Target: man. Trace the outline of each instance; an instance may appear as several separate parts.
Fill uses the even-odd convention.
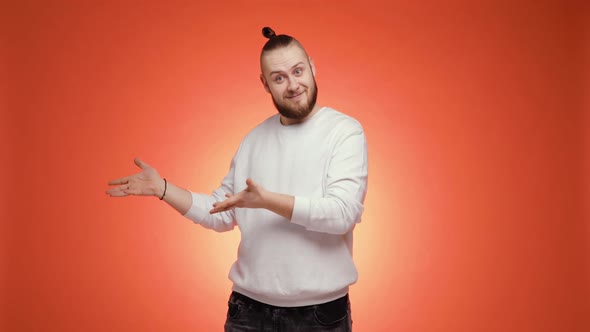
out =
[[[269,28],[263,28],[263,34],[269,39],[263,48],[260,59],[262,85],[270,94],[279,113],[262,122],[245,137],[234,156],[228,173],[217,190],[211,195],[193,193],[167,182],[155,169],[138,159],[134,162],[142,169],[140,173],[108,182],[115,186],[106,192],[115,197],[134,195],[156,196],[196,223],[217,231],[230,231],[237,225],[242,233],[237,258],[228,275],[234,285],[229,301],[225,331],[350,331],[352,324],[348,294],[349,286],[357,281],[357,271],[352,259],[352,237],[355,224],[360,222],[367,183],[367,149],[363,129],[356,120],[335,110],[316,104],[317,94],[314,64],[300,43],[289,35],[277,35]]]

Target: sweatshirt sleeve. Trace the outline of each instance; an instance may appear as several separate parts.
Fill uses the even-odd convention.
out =
[[[232,230],[236,224],[234,209],[214,214],[210,214],[209,212],[213,207],[213,203],[225,200],[225,196],[227,193],[234,194],[234,181],[235,155],[231,163],[229,172],[224,178],[220,187],[214,191],[211,195],[191,192],[192,200],[192,204],[188,211],[184,214],[185,217],[191,220],[195,223],[199,224],[206,228],[221,232]]]
[[[326,192],[322,198],[313,198],[296,196],[295,198],[291,222],[303,226],[308,230],[334,234],[344,234],[350,231],[356,223],[360,222],[362,213],[364,209],[363,203],[366,194],[368,174],[366,139],[360,123],[356,129],[343,136],[334,149],[327,172]]]

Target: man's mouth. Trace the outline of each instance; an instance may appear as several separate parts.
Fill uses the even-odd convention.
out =
[[[303,94],[305,91],[303,91],[297,94],[286,97],[290,99],[295,98]]]

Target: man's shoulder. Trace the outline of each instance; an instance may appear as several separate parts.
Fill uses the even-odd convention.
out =
[[[363,128],[361,124],[357,119],[352,116],[332,108],[328,107],[324,107],[322,111],[322,122],[327,125],[331,128],[345,129],[352,130],[358,130],[363,131]]]
[[[279,121],[278,116],[279,118],[279,114],[273,114],[265,119],[265,120],[256,125],[250,132],[258,131],[263,130],[267,130],[270,128],[275,126]]]
[[[278,119],[278,114],[275,114],[270,116],[263,121],[259,123],[251,129],[248,132],[244,138],[244,140],[250,139],[253,137],[266,133],[272,129],[276,124],[279,120]]]

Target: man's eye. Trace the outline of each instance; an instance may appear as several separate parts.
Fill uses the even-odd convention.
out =
[[[283,80],[283,76],[279,75],[277,76],[275,76],[274,80],[277,82],[281,82]]]
[[[294,73],[298,75],[302,74],[303,70],[300,68],[296,68],[298,69],[295,69]]]

